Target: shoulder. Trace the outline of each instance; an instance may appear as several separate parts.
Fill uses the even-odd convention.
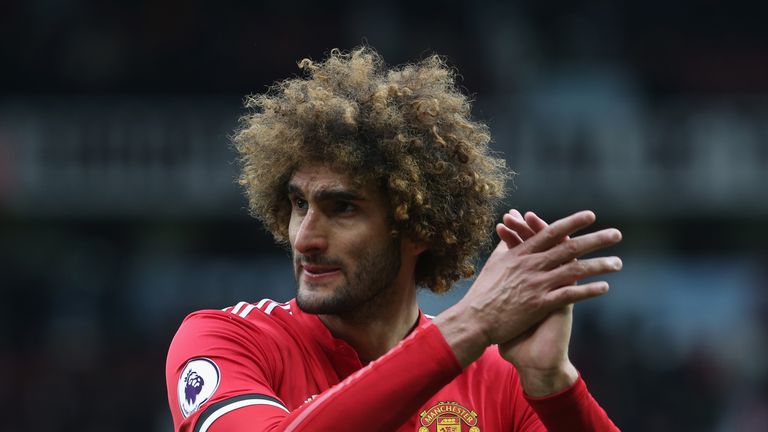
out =
[[[259,320],[285,320],[293,316],[293,310],[292,302],[281,303],[270,299],[263,299],[255,303],[248,303],[244,301],[239,302],[235,305],[222,309],[223,312],[228,312],[233,315],[244,319]]]
[[[294,321],[288,304],[266,300],[252,304],[244,302],[219,310],[203,310],[191,313],[182,322],[170,345],[166,361],[166,386],[174,422],[177,426],[195,416],[201,408],[235,396],[256,394],[276,398],[274,391],[284,369],[281,352],[292,344],[284,342],[292,337],[286,329]]]
[[[231,354],[246,352],[251,355],[256,351],[271,351],[275,344],[282,342],[291,334],[296,333],[290,328],[298,325],[292,314],[290,303],[280,303],[267,299],[254,303],[240,302],[235,305],[219,310],[202,310],[191,313],[185,318],[174,336],[169,348],[168,361],[173,363],[206,353],[217,352],[221,349]]]
[[[189,314],[183,321],[179,329],[180,333],[189,327],[193,327],[197,331],[204,329],[227,329],[233,331],[241,331],[262,332],[287,327],[298,324],[294,318],[291,303],[281,303],[266,298],[255,303],[250,303],[243,301],[219,310],[200,310]]]

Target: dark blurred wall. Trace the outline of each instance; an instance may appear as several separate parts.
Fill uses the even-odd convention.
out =
[[[612,290],[608,297],[577,307],[572,356],[598,399],[624,431],[764,431],[768,426],[768,351],[766,254],[768,203],[768,33],[764,23],[767,10],[760,3],[700,1],[664,2],[280,2],[21,2],[0,2],[0,295],[0,366],[10,377],[0,389],[4,431],[163,431],[171,429],[164,384],[164,352],[182,318],[197,308],[216,308],[267,297],[284,301],[293,295],[293,282],[288,257],[247,214],[246,203],[234,182],[236,168],[228,137],[236,129],[243,97],[299,73],[296,62],[305,56],[320,60],[332,47],[348,49],[365,42],[378,49],[392,65],[440,53],[460,72],[462,87],[476,99],[475,116],[490,123],[495,147],[518,173],[505,206],[536,210],[551,220],[582,208],[595,209],[601,226],[621,227],[626,239],[615,252],[624,258],[625,270],[610,279]],[[443,298],[422,294],[423,309],[435,314],[462,295],[469,281]]]

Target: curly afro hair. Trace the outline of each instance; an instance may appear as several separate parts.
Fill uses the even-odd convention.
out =
[[[406,235],[426,243],[429,247],[419,258],[416,271],[416,283],[438,293],[447,291],[456,280],[474,275],[474,257],[490,239],[494,218],[494,208],[503,195],[508,172],[503,159],[495,157],[488,148],[490,133],[485,123],[471,120],[471,101],[457,89],[455,74],[439,56],[432,56],[417,63],[388,69],[378,53],[368,47],[361,47],[347,53],[334,49],[324,62],[302,59],[298,64],[306,76],[281,81],[264,94],[247,97],[244,105],[252,111],[241,118],[241,125],[233,139],[242,170],[238,181],[245,189],[252,215],[262,221],[278,242],[287,245],[291,207],[287,195],[287,183],[298,167],[319,163],[326,164],[360,182],[377,181],[390,205],[393,236]]]

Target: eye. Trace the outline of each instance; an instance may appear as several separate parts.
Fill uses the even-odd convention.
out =
[[[296,197],[298,198],[294,198],[293,203],[293,204],[296,209],[305,210],[308,208],[308,204],[306,200]]]
[[[340,201],[336,203],[336,211],[339,213],[352,213],[357,210],[357,206],[355,204],[348,202],[344,201]]]

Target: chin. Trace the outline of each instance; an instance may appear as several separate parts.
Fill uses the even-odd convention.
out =
[[[347,312],[351,309],[348,300],[340,296],[333,292],[321,292],[324,290],[310,289],[300,287],[296,296],[296,302],[299,308],[306,313],[317,314],[326,314],[330,315],[337,314],[341,314]]]
[[[309,288],[301,285],[299,287],[296,297],[296,302],[298,306],[302,311],[315,314],[328,313],[324,311],[327,309],[326,305],[328,302],[328,297],[332,297],[328,293],[324,293],[322,289],[318,289],[318,287],[313,287]]]

